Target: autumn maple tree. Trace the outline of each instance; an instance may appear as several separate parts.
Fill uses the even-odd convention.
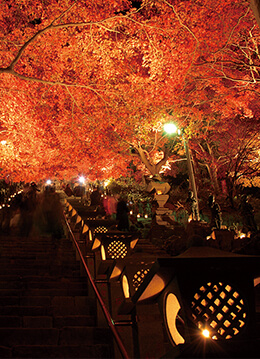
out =
[[[109,0],[70,0],[64,1],[52,0],[2,0],[0,11],[0,97],[0,140],[5,141],[0,150],[0,164],[2,177],[9,173],[13,180],[46,178],[50,176],[68,179],[77,173],[83,173],[91,179],[113,177],[126,174],[130,163],[152,174],[162,171],[168,163],[184,155],[179,141],[177,147],[171,145],[161,131],[164,123],[169,119],[185,130],[185,135],[189,139],[191,151],[198,157],[198,163],[208,164],[210,177],[219,176],[215,160],[205,162],[205,141],[210,130],[211,135],[210,144],[216,147],[220,125],[227,124],[237,116],[257,122],[259,113],[259,29],[248,1],[205,1],[145,0],[141,1]]]

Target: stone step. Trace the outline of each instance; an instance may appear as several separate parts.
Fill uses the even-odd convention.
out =
[[[88,292],[87,288],[84,289],[80,288],[60,288],[56,287],[58,288],[42,288],[44,289],[36,288],[27,288],[29,289],[22,288],[16,289],[12,288],[4,289],[0,289],[0,297],[9,296],[7,297],[14,296],[33,296],[31,297],[47,296],[51,297],[58,296],[67,296],[69,295],[74,296],[78,296],[82,295],[87,296]]]
[[[72,243],[70,243],[66,246],[62,245],[63,246],[52,245],[22,246],[21,248],[16,246],[10,246],[5,245],[0,242],[0,246],[1,250],[0,249],[1,256],[6,255],[6,256],[10,256],[14,255],[23,256],[23,255],[28,257],[38,255],[36,254],[42,255],[46,253],[52,252],[54,251],[61,252],[65,254],[69,254],[71,249],[73,248]]]
[[[1,249],[1,253],[7,253],[5,254],[12,253],[20,254],[19,253],[23,254],[27,253],[29,255],[33,255],[37,253],[43,254],[46,251],[54,251],[52,250],[58,251],[62,250],[64,253],[69,252],[70,249],[73,248],[72,242],[65,243],[56,245],[54,244],[38,244],[40,243],[29,245],[25,245],[23,244],[20,246],[11,245],[3,243],[0,242]]]
[[[78,326],[95,326],[96,324],[96,320],[95,316],[91,315],[67,315],[65,316],[57,316],[53,317],[53,326],[57,328]]]
[[[23,305],[25,306],[19,305],[14,305],[10,304],[5,306],[0,306],[0,318],[1,320],[1,316],[22,316],[20,317],[27,316],[39,316],[52,315],[54,312],[53,308],[49,308],[42,306],[36,306]]]
[[[29,306],[67,306],[67,307],[71,306],[72,308],[76,307],[78,310],[82,309],[86,306],[91,306],[94,310],[95,301],[91,298],[87,296],[81,295],[74,296],[66,295],[59,295],[53,296],[44,295],[40,296],[0,296],[0,310],[2,306],[12,306],[16,305]]]
[[[79,359],[108,358],[113,358],[113,354],[111,352],[111,346],[104,344],[98,344],[94,345],[70,345],[72,346],[65,345],[53,346],[47,345],[39,346],[15,346],[11,355],[7,348],[0,349],[0,358],[10,358],[12,354],[12,358],[50,358],[75,358]]]
[[[48,287],[48,286],[52,287],[59,284],[62,286],[78,285],[84,287],[85,287],[87,281],[85,277],[77,277],[69,275],[60,275],[50,275],[46,274],[45,276],[37,275],[38,274],[32,275],[33,274],[29,275],[22,276],[18,274],[7,274],[5,275],[0,275],[0,283],[4,284],[5,283],[12,283],[10,284],[17,282],[21,284],[29,286],[31,285],[37,287],[42,285],[44,288],[44,286]]]
[[[8,267],[1,268],[1,273],[6,275],[8,274],[26,276],[32,274],[32,272],[39,275],[46,275],[50,274],[57,275],[62,275],[71,274],[74,276],[79,276],[80,274],[80,269],[77,268],[77,266],[71,268],[66,266],[66,264],[58,266],[45,266],[34,269],[30,268],[31,267],[25,268],[21,267],[17,268],[14,267],[10,268],[6,268]]]
[[[61,306],[46,307],[34,305],[12,305],[8,306],[0,307],[0,322],[2,317],[3,316],[9,316],[14,317],[19,316],[23,317],[24,316],[43,316],[66,317],[72,317],[89,316],[95,318],[94,310],[88,307],[84,307],[84,309],[79,312],[78,308],[77,306],[69,307],[65,305]]]
[[[50,239],[43,240],[38,238],[34,240],[30,239],[8,238],[1,238],[0,245],[0,358],[108,358],[112,358],[113,341],[109,328],[97,328],[96,307],[96,298],[88,296],[88,284],[86,277],[82,276],[79,263],[76,259],[76,253],[71,242],[65,239],[55,243]]]
[[[29,261],[37,260],[43,260],[49,256],[50,254],[54,255],[53,251],[47,251],[47,250],[43,252],[35,251],[34,250],[33,254],[29,254],[28,252],[23,253],[19,252],[14,252],[2,251],[1,253],[0,262],[3,262],[8,260],[9,259],[15,260],[16,258],[17,260],[21,259]],[[71,259],[75,258],[75,253],[69,251],[67,252],[63,252],[61,253],[57,252],[55,253],[55,257],[60,258],[71,258]]]
[[[2,281],[0,275],[0,290],[15,289],[31,290],[36,289],[46,290],[51,289],[61,289],[66,290],[64,289],[80,290],[80,289],[85,291],[87,288],[87,282],[78,282],[71,280],[71,282],[54,281],[41,281],[35,282],[26,281],[21,279],[13,280],[9,281],[11,280]]]
[[[48,296],[32,297],[20,297],[4,297],[0,298],[0,317],[3,315],[17,316],[30,315],[34,316],[45,315],[61,316],[68,315],[79,315],[79,313],[82,315],[94,315],[96,311],[96,304],[94,299],[89,297],[81,296],[70,297],[68,296],[60,296],[52,297]]]
[[[11,347],[15,345],[45,345],[43,344],[52,345],[58,345],[59,337],[60,332],[59,329],[51,328],[32,328],[34,329],[28,328],[0,328],[0,345],[3,346]]]
[[[88,326],[81,327],[64,327],[60,329],[56,328],[0,328],[0,345],[9,347],[19,345],[78,345],[84,343],[84,345],[101,344],[110,344],[111,340],[111,336],[109,331],[107,328],[87,327]]]
[[[30,257],[34,256],[38,254],[41,255],[51,252],[56,251],[56,252],[61,254],[61,250],[63,254],[69,254],[72,247],[71,245],[67,247],[63,247],[59,246],[60,247],[54,246],[44,246],[44,248],[41,248],[41,246],[31,246],[19,248],[19,247],[10,246],[5,246],[0,243],[1,249],[0,254],[1,252],[1,255],[11,256],[13,255],[22,256],[22,255]]]
[[[27,315],[21,316],[18,315],[14,316],[2,315],[0,318],[0,328],[54,328],[73,327],[94,326],[96,325],[96,321],[95,317],[90,315],[86,315],[56,316],[46,316],[48,315],[32,316]]]

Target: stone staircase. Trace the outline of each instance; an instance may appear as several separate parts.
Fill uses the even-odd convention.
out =
[[[0,236],[0,358],[113,358],[112,339],[109,329],[104,327],[98,327],[96,323],[96,300],[88,294],[87,278],[80,272],[80,264],[76,260],[76,256],[71,241],[63,238],[55,242],[49,237],[25,238],[9,236]]]

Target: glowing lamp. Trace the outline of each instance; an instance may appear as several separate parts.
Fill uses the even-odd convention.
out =
[[[123,259],[132,254],[134,248],[139,239],[137,233],[119,232],[113,232],[108,231],[108,232],[101,234],[97,239],[101,244],[97,247],[100,248],[101,262],[98,271],[99,274],[105,274],[109,270],[111,270],[111,265],[113,265],[114,261],[118,259]]]
[[[157,258],[137,290],[130,298],[133,305],[140,303],[157,303],[161,313],[171,349],[166,356],[174,358],[183,352],[186,357],[194,357],[195,347],[201,358],[202,352],[205,357],[220,357],[224,348],[226,357],[235,357],[243,347],[246,355],[249,346],[245,344],[250,340],[250,350],[256,350],[258,345],[256,333],[254,278],[260,277],[259,256],[246,256],[234,254],[208,247],[191,247],[185,252],[178,256],[166,258]],[[207,346],[202,338],[207,338]],[[237,342],[243,346],[238,348]]]
[[[82,184],[86,183],[85,182],[85,177],[84,176],[80,176],[79,178],[79,182]]]
[[[46,185],[51,185],[52,182],[49,178],[46,182]]]
[[[208,329],[203,329],[202,332],[203,337],[208,338],[210,337],[210,333]]]
[[[170,134],[177,133],[178,129],[176,125],[172,123],[166,123],[164,126],[164,131],[168,134]]]
[[[124,299],[118,310],[118,314],[130,314],[134,308],[135,304],[132,300],[133,296],[137,293],[140,286],[143,282],[148,274],[156,259],[154,256],[142,258],[134,254],[124,259],[116,260],[114,267],[110,275],[110,280],[119,280],[120,282],[123,295]]]

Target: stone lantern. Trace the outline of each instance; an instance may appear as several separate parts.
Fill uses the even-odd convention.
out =
[[[159,207],[157,208],[156,213],[156,220],[157,224],[162,225],[167,225],[168,223],[167,221],[163,221],[162,217],[161,216],[169,211],[169,209],[164,207],[169,197],[168,193],[171,187],[170,187],[169,183],[165,182],[162,181],[160,176],[161,175],[157,174],[152,177],[152,179],[150,183],[149,183],[147,187],[147,191],[150,192],[155,189],[155,192],[154,197],[157,202]]]

